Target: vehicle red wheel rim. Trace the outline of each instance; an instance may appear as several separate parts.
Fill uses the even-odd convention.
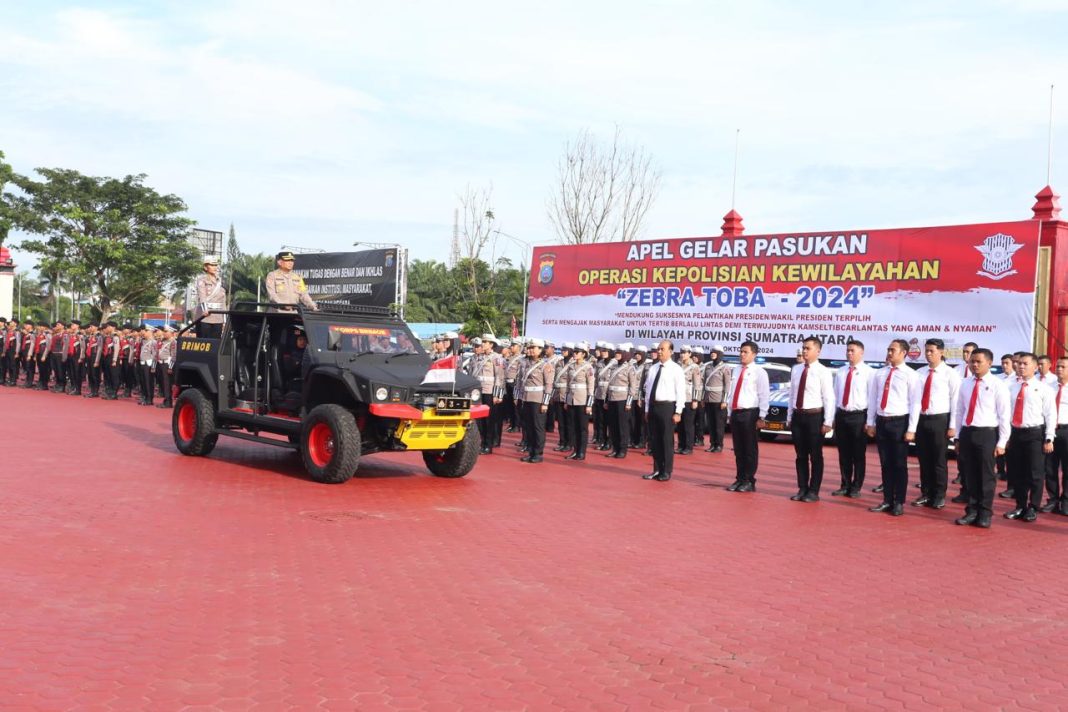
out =
[[[331,427],[324,423],[316,423],[311,429],[308,435],[307,450],[309,458],[316,467],[326,467],[332,461],[335,451],[335,440],[334,433]]]
[[[180,408],[177,421],[179,437],[184,441],[189,441],[193,439],[196,429],[196,410],[193,404],[186,402]]]

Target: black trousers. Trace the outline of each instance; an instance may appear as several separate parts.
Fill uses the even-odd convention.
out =
[[[510,428],[515,428],[518,424],[518,415],[514,398],[514,384],[506,384],[505,396],[502,402],[503,409],[502,416],[502,421],[507,420]]]
[[[756,425],[759,415],[757,408],[733,410],[730,414],[730,419],[732,438],[736,464],[736,480],[741,483],[755,483],[755,477],[759,463],[758,432]]]
[[[89,391],[89,395],[98,396],[101,380],[101,367],[92,365],[91,363],[87,363],[86,368],[86,385]]]
[[[695,413],[694,426],[695,444],[702,444],[706,429],[703,403],[698,402]]]
[[[151,365],[143,364],[139,364],[139,385],[141,390],[140,397],[141,402],[152,404],[154,396],[154,376]]]
[[[493,404],[493,395],[483,393],[481,397],[481,405],[487,405],[490,409],[490,415],[484,418],[481,418],[476,421],[481,440],[482,449],[490,449],[493,447],[496,423],[493,420],[495,408]]]
[[[723,405],[725,404],[721,403],[704,403],[704,412],[706,424],[706,430],[709,436],[709,447],[715,447],[722,448],[724,444],[724,440],[727,412]]]
[[[868,440],[865,428],[867,415],[866,411],[847,411],[839,409],[836,413],[834,426],[842,489],[859,491],[863,486],[866,473],[866,451]]]
[[[908,415],[892,417],[877,417],[876,422],[876,441],[881,465],[884,502],[890,504],[904,504],[908,480],[907,463],[908,445],[904,438],[908,424]]]
[[[46,354],[44,359],[38,358],[37,372],[38,378],[38,387],[42,390],[47,390],[51,379],[51,364],[50,355]]]
[[[942,414],[921,415],[918,422],[915,440],[919,463],[921,491],[925,497],[944,498],[948,485],[948,465],[947,458],[949,413]]]
[[[565,411],[570,422],[570,428],[572,435],[572,443],[574,447],[574,454],[581,456],[585,456],[588,443],[588,429],[590,416],[587,414],[585,405],[576,404],[576,405],[567,406]]]
[[[669,475],[673,473],[674,440],[673,436],[675,424],[672,419],[675,412],[675,401],[655,401],[650,404],[648,413],[650,426],[650,438],[649,443],[652,451],[653,465],[653,470],[663,475]]]
[[[1045,455],[1042,450],[1044,442],[1044,427],[1024,428],[1013,427],[1006,450],[1009,484],[1014,490],[1017,508],[1025,508],[1030,505],[1036,508],[1040,506],[1045,477]]]
[[[595,399],[592,412],[593,416],[594,443],[601,444],[607,440],[606,416],[605,403],[605,399]]]
[[[623,438],[629,438],[629,424],[630,414],[627,408],[627,400],[606,401],[607,410],[606,414],[608,437],[612,447],[612,452],[626,454],[628,442]]]
[[[125,390],[126,397],[131,397],[133,393],[135,386],[142,387],[144,379],[141,373],[141,367],[139,363],[124,363],[122,366],[122,379],[125,385]]]
[[[84,377],[84,364],[78,362],[76,357],[70,356],[66,362],[67,386],[67,391],[76,394],[80,394]]]
[[[799,491],[818,495],[822,482],[824,469],[823,448],[823,434],[820,430],[823,424],[824,412],[821,408],[818,412],[810,413],[794,411],[791,426],[792,439],[795,451],[795,468]]]
[[[1054,452],[1046,456],[1046,489],[1049,500],[1054,502],[1060,500],[1068,503],[1068,425],[1061,425],[1056,428],[1056,435],[1054,443]]]
[[[203,339],[220,339],[223,325],[222,323],[208,323],[200,322],[197,326],[197,337]]]
[[[557,423],[558,437],[558,446],[565,447],[570,447],[572,443],[570,418],[565,414],[562,401],[554,401],[550,406],[550,411],[554,413],[554,417]]]
[[[168,405],[173,404],[171,388],[171,375],[165,364],[158,364],[156,371],[156,382],[160,390],[160,394],[164,404]]]
[[[629,445],[632,447],[644,447],[646,438],[645,435],[645,418],[644,403],[637,407],[632,407],[630,423]]]
[[[32,357],[24,359],[24,364],[25,380],[23,385],[28,388],[33,386],[38,365],[38,359],[35,357]]]
[[[65,363],[61,352],[53,352],[49,354],[50,368],[54,376],[54,387],[58,392],[66,389],[67,373]]]
[[[696,410],[690,406],[693,401],[688,401],[684,406],[680,421],[677,427],[678,439],[678,448],[681,450],[693,450],[695,439],[695,426]]]
[[[994,451],[997,444],[998,434],[997,427],[982,428],[966,426],[961,429],[958,441],[958,458],[969,499],[966,509],[967,513],[992,515],[992,508],[996,485],[996,476],[994,466]]]
[[[541,457],[544,451],[546,432],[546,414],[540,411],[542,405],[540,401],[523,401],[522,407],[523,423],[523,438],[529,450],[528,455],[532,457]]]
[[[8,385],[8,375],[11,359],[7,354],[0,356],[0,385]],[[0,339],[2,339],[4,335],[0,334]]]

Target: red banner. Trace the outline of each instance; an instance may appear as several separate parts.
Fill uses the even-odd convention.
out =
[[[534,248],[527,333],[551,338],[646,342],[667,338],[686,344],[723,343],[733,352],[742,340],[752,339],[773,355],[792,356],[803,337],[813,334],[825,339],[827,358],[842,358],[846,340],[856,338],[881,346],[894,337],[921,342],[930,337],[941,337],[951,349],[967,341],[976,341],[998,351],[1030,347],[1033,324],[1033,296],[1039,235],[1037,221],[974,225],[817,233],[694,238]]]

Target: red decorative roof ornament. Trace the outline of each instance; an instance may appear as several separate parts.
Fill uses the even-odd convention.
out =
[[[724,217],[724,222],[721,228],[723,237],[728,237],[740,236],[744,233],[744,229],[742,216],[732,208]]]
[[[1033,219],[1040,220],[1057,220],[1061,211],[1059,203],[1060,196],[1055,193],[1051,186],[1047,185],[1036,194],[1036,202],[1033,207]]]
[[[12,257],[10,251],[4,247],[0,247],[0,266],[12,266],[14,265]]]

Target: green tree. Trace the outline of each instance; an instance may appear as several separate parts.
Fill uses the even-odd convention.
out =
[[[0,247],[3,245],[11,229],[15,227],[15,216],[16,212],[15,197],[8,189],[8,184],[15,184],[16,175],[11,165],[6,163],[4,153],[0,150]]]
[[[239,252],[237,259],[229,263],[228,292],[231,304],[237,301],[266,301],[266,296],[263,281],[266,275],[276,267],[274,256],[267,254],[245,254]]]
[[[127,305],[156,303],[165,291],[190,280],[197,270],[198,254],[187,238],[192,221],[182,215],[186,209],[185,203],[175,195],[162,195],[144,184],[144,174],[120,179],[86,176],[74,170],[39,168],[36,172],[44,179],[16,178],[23,193],[16,201],[16,226],[40,238],[22,242],[22,249],[40,255],[57,273],[93,283],[92,309],[95,317],[104,320]]]

